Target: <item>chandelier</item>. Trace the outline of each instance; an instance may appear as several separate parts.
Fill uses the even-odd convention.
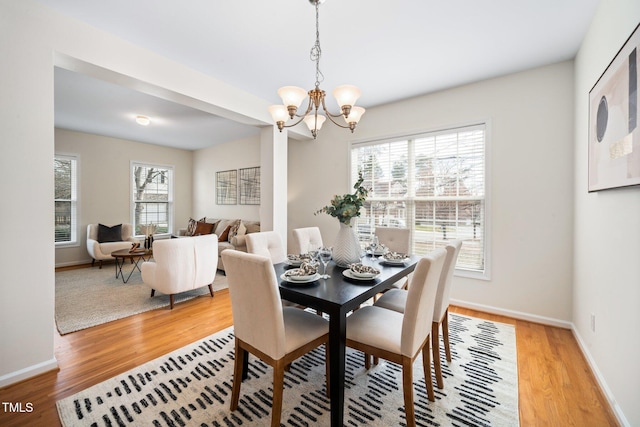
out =
[[[327,118],[337,126],[350,129],[352,133],[364,112],[365,108],[354,106],[361,93],[357,87],[350,85],[342,85],[335,88],[333,94],[342,112],[335,115],[329,112],[325,104],[325,91],[320,88],[320,82],[324,79],[319,66],[321,55],[319,36],[319,6],[325,0],[308,0],[316,8],[316,40],[311,50],[310,56],[312,61],[315,61],[316,75],[315,88],[307,92],[303,88],[292,86],[281,87],[277,92],[282,99],[284,105],[272,105],[268,109],[281,132],[284,127],[292,127],[304,121],[315,139],[318,132]],[[307,95],[309,99],[307,110],[301,115],[296,113]],[[341,116],[345,119],[346,125],[341,124],[333,119]],[[296,121],[290,124],[284,124],[289,119]],[[324,111],[325,115],[319,114],[319,107]]]

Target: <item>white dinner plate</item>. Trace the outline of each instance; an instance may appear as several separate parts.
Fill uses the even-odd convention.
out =
[[[401,265],[411,260],[409,258],[394,260],[390,260],[382,258],[379,260],[381,263],[385,263],[389,265]]]
[[[301,284],[308,283],[316,281],[320,279],[320,274],[316,273],[309,278],[304,280],[294,279],[290,277],[285,276],[284,272],[280,277],[283,280],[287,281],[288,283],[295,284]]]
[[[295,261],[288,259],[285,262],[290,266],[299,267],[302,263],[302,261]]]
[[[386,252],[385,250],[381,251],[375,251],[369,250],[366,252],[370,255],[375,256],[381,256],[385,254]]]
[[[368,278],[355,276],[350,269],[346,269],[341,273],[346,277],[354,280],[365,281],[370,281],[376,279],[380,274],[377,275],[372,277],[366,277]]]

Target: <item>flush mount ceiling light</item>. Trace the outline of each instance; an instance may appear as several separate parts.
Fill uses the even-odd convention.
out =
[[[150,124],[151,122],[151,120],[146,116],[138,115],[135,119],[135,120],[139,125],[146,126]]]
[[[353,132],[365,109],[354,105],[361,93],[357,87],[350,85],[342,85],[335,88],[333,94],[341,109],[341,113],[333,114],[328,111],[325,104],[325,91],[320,89],[319,85],[323,78],[319,65],[321,54],[319,35],[319,6],[325,0],[308,0],[316,8],[316,40],[314,45],[311,49],[311,60],[316,62],[316,75],[315,88],[307,92],[303,88],[292,86],[286,86],[279,89],[278,94],[282,99],[284,105],[272,105],[268,109],[281,132],[283,128],[295,126],[303,120],[315,139],[318,131],[327,117],[333,123],[342,128],[349,128]],[[307,109],[303,115],[297,114],[297,109],[308,94],[309,100]],[[347,124],[343,125],[333,119],[342,116]],[[294,120],[296,117],[300,119],[286,126],[285,122],[290,119]],[[321,106],[325,115],[318,113]]]

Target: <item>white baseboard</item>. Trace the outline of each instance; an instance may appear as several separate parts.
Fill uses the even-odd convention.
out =
[[[77,261],[73,261],[61,263],[57,263],[55,264],[55,268],[73,266],[78,265],[82,265],[86,264],[91,263],[92,259],[88,258],[89,259]]]
[[[52,370],[58,369],[58,364],[55,357],[47,361],[1,376],[0,377],[0,388],[10,385],[29,378]]]
[[[499,308],[497,307],[478,304],[460,300],[451,299],[450,302],[453,305],[485,312],[495,314],[501,315],[521,320],[568,329],[572,329],[573,325],[570,321],[568,321],[541,316],[523,312]]]
[[[615,398],[598,367],[590,353],[586,344],[582,338],[574,324],[572,322],[572,332],[598,383],[614,413],[620,424],[625,427],[631,427],[631,425],[626,418],[622,410],[618,404]]]

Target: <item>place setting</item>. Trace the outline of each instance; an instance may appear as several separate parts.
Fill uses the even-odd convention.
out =
[[[365,265],[361,263],[354,263],[349,266],[349,268],[342,271],[343,276],[350,280],[357,281],[364,281],[369,282],[374,280],[380,276],[380,270],[375,267],[369,265]]]
[[[331,277],[326,273],[327,266],[332,257],[332,247],[321,247],[311,249],[309,253],[296,255],[288,253],[286,262],[291,268],[287,269],[284,273],[280,275],[281,279],[291,284],[306,284],[314,282],[320,279],[327,279]],[[322,275],[318,270],[321,262],[323,269]]]

